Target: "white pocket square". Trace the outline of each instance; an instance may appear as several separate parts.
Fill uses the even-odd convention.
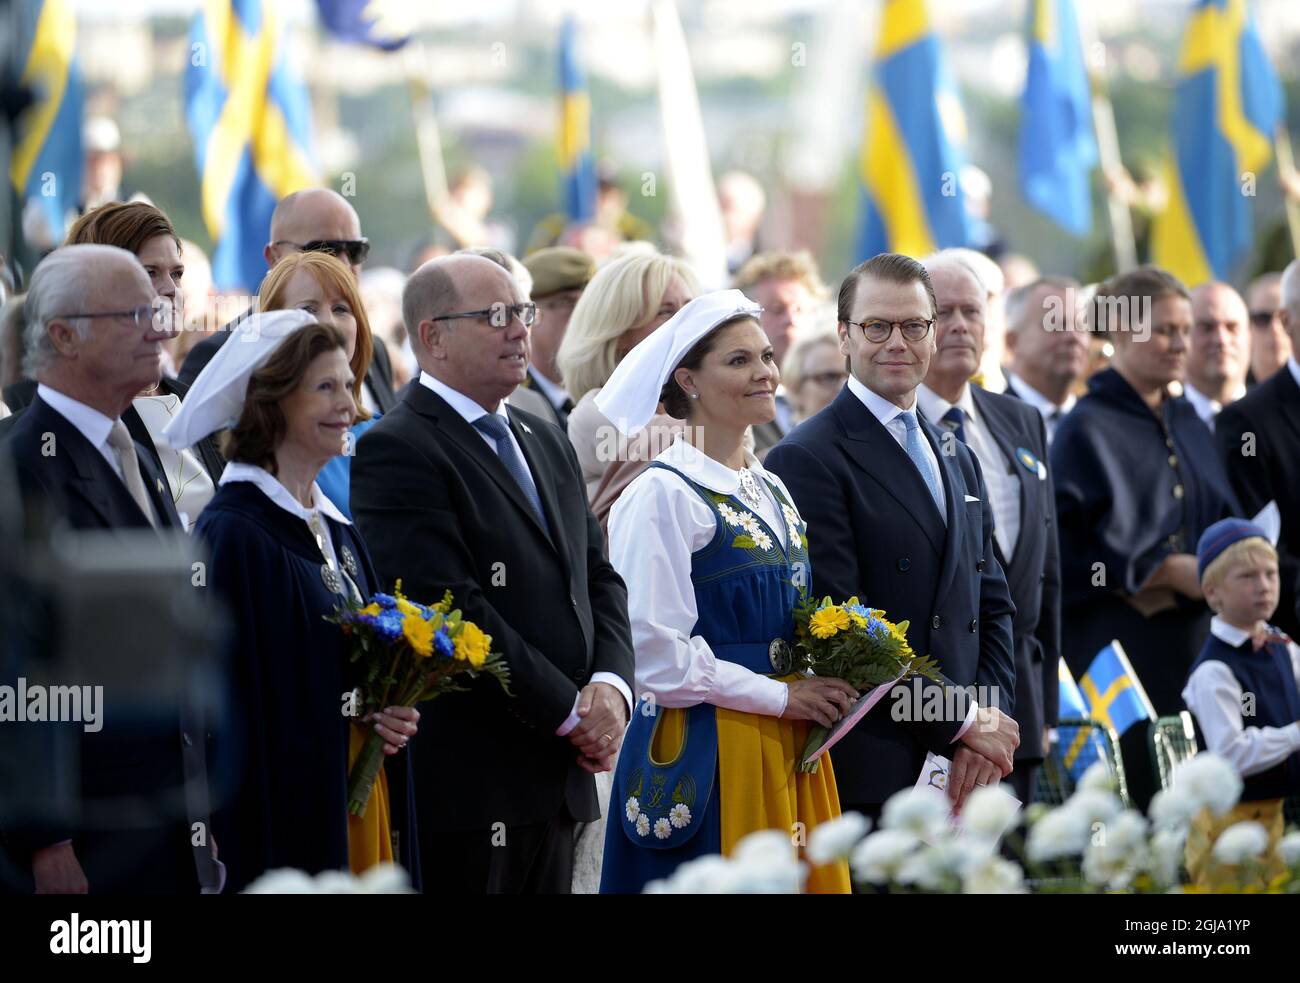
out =
[[[965,495],[965,503],[977,503],[981,500],[976,497],[968,495]]]

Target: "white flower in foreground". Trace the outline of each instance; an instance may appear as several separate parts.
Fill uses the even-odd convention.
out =
[[[931,847],[924,847],[905,858],[900,865],[895,879],[900,884],[916,886],[926,890],[935,891],[948,889],[955,883],[959,883],[965,871],[986,854],[979,846],[964,839],[946,839]]]
[[[1173,776],[1173,787],[1187,794],[1201,807],[1209,808],[1215,816],[1223,816],[1239,801],[1243,786],[1242,780],[1236,769],[1221,757],[1206,751],[1183,762],[1176,767]]]
[[[670,809],[669,818],[672,826],[679,829],[683,828],[690,824],[692,817],[689,807],[684,803],[678,803]]]
[[[1108,824],[1118,817],[1123,809],[1122,801],[1111,792],[1090,790],[1077,790],[1062,807],[1081,816],[1090,828],[1097,823]]]
[[[826,864],[836,860],[847,858],[853,849],[870,831],[872,821],[858,812],[848,812],[835,819],[818,825],[810,835],[807,850],[807,857],[814,864]]]
[[[649,817],[643,813],[639,813],[635,821],[635,829],[639,836],[648,836],[650,829],[650,824]]]
[[[1106,764],[1099,760],[1088,767],[1078,782],[1077,789],[1110,793],[1115,792],[1115,781]]]
[[[1126,810],[1113,820],[1096,830],[1086,851],[1082,868],[1085,878],[1091,883],[1117,890],[1127,888],[1134,878],[1145,866],[1147,859],[1147,822],[1137,810]]]
[[[629,821],[636,822],[637,818],[640,814],[640,807],[637,797],[631,796],[627,801],[625,808],[625,812]]]
[[[358,877],[346,871],[330,870],[324,871],[313,877],[300,870],[292,869],[280,869],[267,872],[246,888],[243,893],[248,894],[400,894],[413,893],[407,872],[398,865],[386,863],[374,866]]]
[[[655,837],[662,840],[668,838],[671,834],[672,830],[672,826],[670,822],[667,818],[660,818],[655,821],[653,828]]]
[[[1163,885],[1175,885],[1178,881],[1184,855],[1186,835],[1186,829],[1171,829],[1167,828],[1158,830],[1151,839],[1148,860],[1148,869],[1154,879]]]
[[[850,858],[850,863],[855,879],[874,884],[882,884],[894,879],[900,866],[920,843],[919,837],[901,830],[880,830],[866,837],[854,850]]]
[[[415,893],[411,885],[408,872],[400,865],[392,863],[380,863],[364,872],[357,880],[357,893],[368,894],[410,894]]]
[[[284,868],[268,871],[246,887],[242,893],[249,894],[313,894],[318,893],[314,878],[300,870]]]
[[[884,805],[880,824],[882,829],[906,832],[920,838],[933,838],[943,833],[947,828],[950,810],[949,801],[944,793],[928,788],[913,788],[903,790],[893,795]]]
[[[1278,849],[1281,857],[1286,865],[1293,866],[1300,864],[1300,830],[1286,834],[1279,842]]]
[[[1186,791],[1180,788],[1171,788],[1158,791],[1152,798],[1148,813],[1154,825],[1160,829],[1186,830],[1195,816],[1201,810],[1198,802]]]
[[[1015,799],[999,786],[978,787],[970,794],[961,812],[962,827],[970,834],[988,840],[996,840],[1014,826],[1019,807]]]
[[[965,870],[962,877],[962,892],[968,894],[1022,894],[1027,893],[1023,872],[1018,864],[996,855],[990,855],[974,863]]]
[[[1080,811],[1063,806],[1047,813],[1030,828],[1026,848],[1028,859],[1037,862],[1081,854],[1087,846],[1090,829],[1086,816]]]
[[[1268,833],[1260,823],[1247,821],[1234,824],[1223,831],[1215,841],[1212,851],[1212,856],[1215,861],[1226,864],[1238,864],[1250,859],[1257,858],[1266,851],[1269,841]]]
[[[681,864],[668,879],[650,882],[644,889],[644,893],[687,894],[724,894],[733,893],[732,886],[736,879],[732,862],[719,855],[709,855]]]
[[[762,830],[747,835],[738,842],[731,856],[735,881],[733,888],[736,893],[763,894],[800,893],[806,874],[806,868],[798,859],[797,851],[788,835],[778,830]]]

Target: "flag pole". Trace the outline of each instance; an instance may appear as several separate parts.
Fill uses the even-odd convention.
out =
[[[424,68],[426,64],[424,46],[412,44],[406,47],[404,55],[413,124],[416,137],[423,186],[430,217],[436,222],[448,195],[448,189],[439,128],[431,106],[431,91],[425,79]]]
[[[1300,203],[1288,190],[1288,186],[1296,187],[1297,175],[1290,136],[1283,122],[1276,128],[1274,143],[1278,167],[1279,181],[1282,188],[1294,257],[1300,258]]]

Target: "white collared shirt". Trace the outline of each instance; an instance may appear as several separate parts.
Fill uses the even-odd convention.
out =
[[[419,382],[441,397],[470,425],[489,413],[474,400],[447,385],[423,370]],[[629,720],[635,704],[630,689],[622,678],[612,673],[599,671],[592,674],[590,683],[602,682],[614,686],[623,696],[628,706]],[[580,692],[568,717],[556,730],[556,735],[562,737],[567,736],[581,720],[576,711],[582,697]],[[512,430],[507,425],[507,435],[512,444],[527,476],[540,500],[535,481],[526,458]],[[494,454],[498,453],[495,440],[476,428],[474,428]],[[504,400],[498,404],[495,413],[509,424],[509,418]]]
[[[639,694],[651,693],[659,706],[686,707],[707,703],[727,709],[778,717],[785,711],[788,689],[786,684],[715,656],[706,640],[692,632],[700,616],[691,577],[692,554],[711,542],[717,531],[717,516],[697,492],[669,471],[651,467],[635,479],[614,504],[609,519],[609,559],[627,584],[629,613],[636,656],[636,684]],[[692,481],[721,494],[736,494],[740,486],[739,473],[712,459],[680,437],[654,459],[688,474]],[[790,503],[794,503],[783,483],[747,452],[746,461],[764,494],[762,506],[755,510],[785,545],[789,542],[784,516],[771,497],[765,481],[774,483]]]
[[[571,401],[571,396],[563,387],[551,381],[538,370],[533,367],[531,377],[536,387],[558,412],[566,403]]]
[[[1012,469],[1015,464],[1007,459],[978,413],[968,384],[964,386],[956,403],[951,403],[923,384],[917,389],[917,404],[928,420],[940,429],[949,429],[941,418],[955,405],[965,414],[963,425],[968,447],[980,462],[994,514],[994,535],[1006,559],[1013,557],[1021,526],[1020,503],[1020,482]]]
[[[245,481],[254,484],[276,505],[290,514],[302,520],[310,529],[313,516],[318,513],[344,525],[351,525],[350,520],[344,516],[314,482],[311,487],[312,507],[308,508],[298,501],[281,482],[262,467],[242,462],[232,461],[226,465],[219,482],[221,486],[232,482]],[[319,526],[323,534],[327,556],[336,570],[341,568],[327,523],[321,522]]]
[[[1225,757],[1242,776],[1257,774],[1272,768],[1300,749],[1300,721],[1280,727],[1247,726],[1242,711],[1243,690],[1237,678],[1225,663],[1216,659],[1204,662],[1191,673],[1181,694],[1185,703],[1195,716],[1204,736],[1208,750]],[[1211,622],[1211,634],[1235,649],[1251,637],[1249,633],[1228,623],[1216,615]],[[1288,646],[1292,670],[1300,686],[1300,648],[1293,640]]]
[[[116,420],[111,419],[95,409],[42,383],[37,386],[37,395],[47,404],[67,420],[104,458],[118,477],[124,479],[121,465],[115,452],[107,441]]]
[[[1224,404],[1203,393],[1189,381],[1183,381],[1183,393],[1204,423],[1213,431],[1215,426],[1215,419],[1222,409]],[[1244,383],[1233,396],[1234,400],[1239,399],[1246,393]]]
[[[898,418],[905,410],[871,390],[850,373],[847,388],[858,398],[896,440],[905,453],[907,448],[906,423]],[[946,501],[944,475],[935,452],[928,439],[921,433],[921,445],[937,481],[941,499]],[[920,407],[914,392],[911,410],[920,413]],[[946,510],[940,506],[939,511],[946,525]]]
[[[1294,355],[1288,358],[1287,366],[1297,386],[1300,386],[1300,363]]]
[[[1062,420],[1074,407],[1077,402],[1077,396],[1073,393],[1069,394],[1064,402],[1058,405],[1013,373],[1007,373],[1008,388],[1017,396],[1037,410],[1044,419],[1048,446],[1053,442],[1055,434]]]

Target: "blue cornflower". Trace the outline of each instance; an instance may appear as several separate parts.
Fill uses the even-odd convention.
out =
[[[396,608],[396,599],[391,595],[383,593],[375,593],[372,598],[372,601],[387,610],[392,610]]]
[[[444,658],[451,658],[454,654],[454,642],[444,626],[435,633],[433,642],[435,651]]]

